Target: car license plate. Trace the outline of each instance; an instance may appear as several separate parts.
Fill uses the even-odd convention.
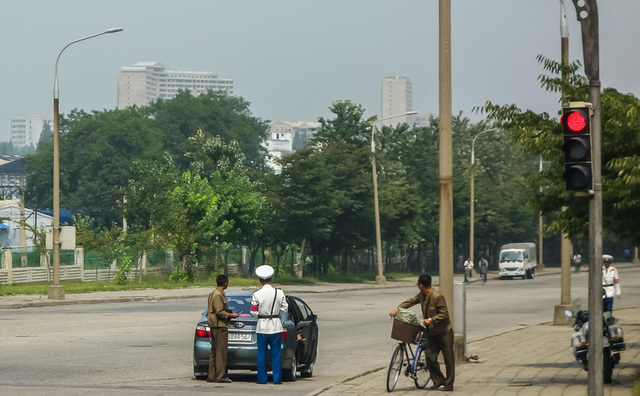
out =
[[[232,332],[228,333],[228,339],[229,341],[233,341],[250,342],[251,340],[251,333],[230,333]]]

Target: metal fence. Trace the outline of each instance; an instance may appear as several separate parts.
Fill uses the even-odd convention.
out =
[[[0,270],[0,285],[7,284],[49,282],[53,279],[53,270],[50,255],[35,252],[21,253],[7,249],[2,251]],[[113,280],[117,270],[116,262],[106,263],[101,254],[96,252],[85,253],[81,247],[74,250],[60,251],[60,280],[75,280],[84,282]],[[173,253],[169,251],[162,251],[158,252],[152,252],[136,258],[132,266],[131,277],[142,275],[157,274],[167,274],[173,271]]]

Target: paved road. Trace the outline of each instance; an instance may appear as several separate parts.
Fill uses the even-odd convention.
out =
[[[237,381],[230,385],[215,385],[192,379],[191,350],[193,327],[200,315],[208,290],[160,291],[144,291],[104,296],[115,300],[147,298],[143,301],[123,303],[59,306],[0,311],[0,349],[4,355],[0,362],[0,394],[7,395],[51,394],[56,395],[95,394],[191,394],[214,390],[235,395],[253,395],[257,392],[266,394],[299,395],[330,387],[348,378],[387,365],[394,343],[389,337],[390,325],[387,312],[405,298],[417,291],[414,280],[391,284],[392,288],[380,288],[376,286],[330,285],[289,288],[289,292],[294,293],[308,301],[320,318],[320,349],[314,377],[279,386],[260,387],[254,384],[255,374],[236,373],[231,376]],[[468,288],[469,338],[475,340],[514,329],[550,321],[553,315],[553,305],[559,301],[559,276],[539,276],[535,280],[492,281],[486,285],[472,283]],[[630,286],[639,282],[640,270],[626,268],[623,272],[623,299],[615,301],[617,306],[636,304],[640,299],[637,289]],[[575,298],[586,290],[586,274],[573,275]],[[0,308],[27,301],[42,302],[37,297],[23,298],[0,298]],[[97,297],[68,295],[68,302]],[[568,344],[570,329],[562,329],[563,342]],[[162,300],[171,296],[192,298],[177,300]]]

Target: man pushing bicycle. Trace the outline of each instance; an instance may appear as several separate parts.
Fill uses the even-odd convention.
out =
[[[417,295],[406,300],[399,305],[400,308],[408,308],[420,303],[424,320],[424,324],[429,330],[429,340],[426,351],[426,361],[430,372],[433,385],[428,389],[436,389],[442,386],[444,391],[452,391],[455,377],[455,358],[453,348],[454,338],[453,331],[446,303],[445,298],[432,288],[432,279],[430,275],[420,275],[418,279],[417,285],[420,291]],[[437,362],[437,358],[440,351],[442,351],[446,368],[446,378],[443,374]],[[388,313],[394,318],[398,312],[398,308]]]

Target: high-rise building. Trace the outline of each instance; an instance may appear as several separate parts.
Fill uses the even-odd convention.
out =
[[[48,123],[52,131],[53,129],[53,123],[52,116],[50,116],[39,114],[29,114],[25,115],[12,117],[10,121],[10,137],[12,145],[17,148],[20,148],[31,145],[36,146],[40,138],[40,136],[46,123]]]
[[[382,107],[381,118],[387,117],[412,111],[412,106],[413,96],[411,80],[407,77],[397,76],[383,77],[382,88]],[[404,116],[382,121],[382,124],[386,126],[394,126],[398,124],[408,122],[408,117]]]
[[[210,90],[215,91],[221,91],[233,96],[233,80],[221,78],[213,72],[171,71],[166,70],[164,65],[158,62],[137,62],[131,66],[123,67],[118,75],[118,108],[122,109],[133,105],[144,106],[159,98],[166,99],[174,98],[180,90],[189,90],[195,97]]]

